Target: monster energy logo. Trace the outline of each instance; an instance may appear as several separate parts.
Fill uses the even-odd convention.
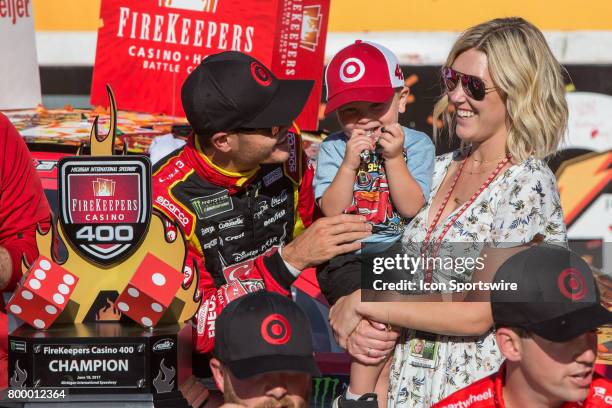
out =
[[[338,387],[341,383],[340,378],[324,377],[313,378],[313,397],[311,402],[311,406],[318,407],[329,407],[342,390],[343,387]]]
[[[12,340],[10,342],[10,350],[15,352],[26,353],[26,343],[22,341],[18,341]]]
[[[223,190],[208,196],[194,198],[190,200],[192,206],[198,218],[201,220],[229,211],[233,209],[233,204],[230,196],[227,190]]]

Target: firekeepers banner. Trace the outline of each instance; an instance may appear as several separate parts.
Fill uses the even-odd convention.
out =
[[[316,83],[304,110],[298,119],[298,124],[302,129],[316,130],[323,72],[323,61],[330,0],[144,0],[140,1],[120,0],[101,0],[102,26],[99,30],[90,103],[97,105],[107,105],[106,83],[112,86],[121,109],[183,116],[180,95],[180,88],[186,77],[206,56],[228,50],[241,51],[262,60],[280,79],[314,79]]]

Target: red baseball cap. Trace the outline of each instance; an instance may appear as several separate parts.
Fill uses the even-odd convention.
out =
[[[386,101],[393,96],[394,88],[404,87],[404,77],[397,58],[390,50],[383,46],[372,42],[357,40],[356,42],[340,50],[332,59],[328,65],[325,74],[327,93],[327,103],[325,111],[326,115],[336,110],[341,106],[351,102],[360,101],[374,102],[378,103]]]

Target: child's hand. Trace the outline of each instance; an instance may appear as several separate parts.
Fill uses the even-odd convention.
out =
[[[346,150],[342,165],[355,172],[359,167],[361,162],[360,153],[365,150],[374,150],[374,143],[370,135],[369,136],[367,131],[360,129],[353,130],[347,143]]]
[[[381,132],[378,142],[382,148],[382,155],[385,160],[395,159],[402,156],[404,148],[404,133],[402,127],[397,123],[381,128],[380,132]]]

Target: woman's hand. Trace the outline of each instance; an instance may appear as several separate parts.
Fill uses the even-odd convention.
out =
[[[362,317],[355,311],[360,302],[361,290],[357,290],[349,295],[340,298],[330,310],[329,319],[330,324],[337,342],[343,349],[347,349],[347,341],[349,336],[355,329]]]
[[[387,328],[385,324],[362,319],[355,330],[349,337],[347,344],[347,350],[352,357],[361,363],[367,365],[375,365],[380,363],[386,359],[393,351],[399,334],[396,330]]]

